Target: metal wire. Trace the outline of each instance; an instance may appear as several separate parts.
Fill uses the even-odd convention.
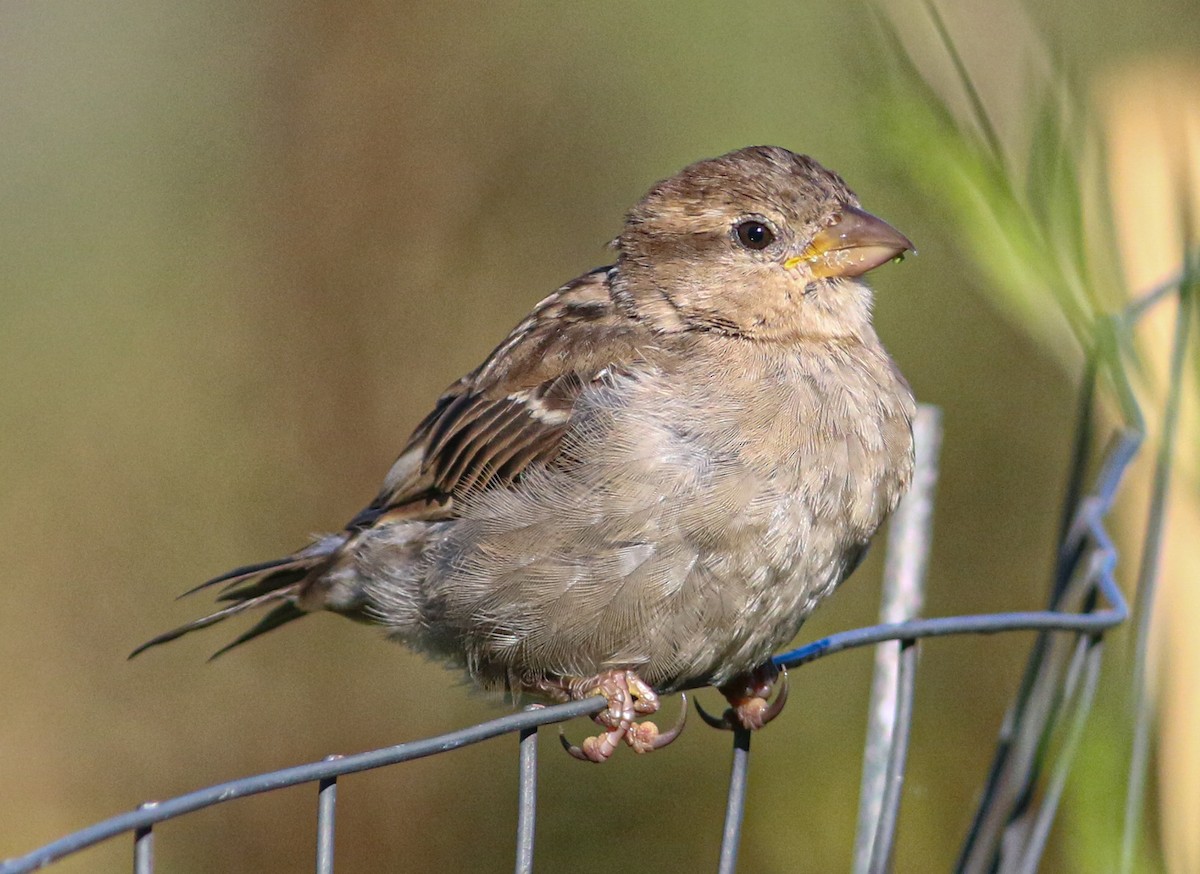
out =
[[[941,435],[940,410],[923,404],[919,409],[913,423],[915,454],[913,483],[889,523],[880,613],[882,623],[895,623],[910,620],[920,612],[924,596],[924,584],[931,539],[934,488],[937,480]],[[901,694],[905,693],[900,675],[903,644],[888,643],[876,648],[867,734],[864,752],[853,869],[856,874],[868,874],[873,868],[877,833],[886,809],[885,798],[890,762],[895,750]]]
[[[1060,640],[1043,633],[1033,647],[1021,687],[1005,721],[989,777],[955,870],[967,872],[1035,871],[1091,703],[1100,668],[1100,641],[1092,641],[1083,681],[1086,694],[1071,702],[1066,692],[1076,661],[1067,666],[1068,651]],[[1182,372],[1175,364],[1185,351],[1189,313],[1184,301],[1191,274],[1185,270],[1168,285],[1160,286],[1119,314],[1101,320],[1096,326],[1096,340],[1083,389],[1081,421],[1068,497],[1076,508],[1061,545],[1051,595],[1051,608],[1092,610],[1097,591],[1110,600],[1117,552],[1104,529],[1103,519],[1112,506],[1123,474],[1144,441],[1147,426],[1121,362],[1132,347],[1132,327],[1152,306],[1167,299],[1167,291],[1178,291],[1180,299],[1170,388],[1164,417],[1166,433],[1175,429],[1172,412]],[[1091,491],[1083,495],[1082,482],[1087,448],[1092,438],[1092,401],[1099,376],[1105,378],[1117,400],[1124,425],[1113,437]],[[1062,724],[1074,725],[1072,738],[1059,747],[1050,786],[1037,810],[1035,788],[1053,733]],[[1157,550],[1163,519],[1165,489],[1157,489],[1152,497],[1145,538],[1148,549]],[[1143,561],[1137,580],[1139,618],[1148,615],[1158,563]],[[1130,768],[1128,797],[1140,799],[1147,761],[1136,733]],[[1137,816],[1127,818],[1122,853],[1129,854]],[[1170,461],[1170,445],[1159,454]],[[1165,481],[1167,474],[1161,465],[1157,477]],[[1141,744],[1148,744],[1148,728],[1141,736]],[[1136,717],[1140,725],[1148,717],[1139,712]]]
[[[335,819],[337,792],[337,777],[329,777],[318,782],[318,810],[316,868],[317,874],[332,874],[334,862]],[[340,757],[332,756],[326,760],[332,760]]]
[[[1063,793],[1070,768],[1082,737],[1098,683],[1102,648],[1098,637],[1079,639],[1071,672],[1073,678],[1083,673],[1084,681],[1078,704],[1075,709],[1064,751],[1055,767],[1043,804],[1033,821],[1023,855],[1017,870],[1023,874],[1032,874],[1039,866],[1059,802]],[[1068,688],[1073,688],[1075,684],[1073,680],[1068,680]]]
[[[895,724],[880,808],[879,821],[875,831],[868,870],[873,874],[881,874],[889,870],[899,809],[910,735],[915,689],[916,664],[918,649],[915,640],[904,640],[902,644],[897,679]]]
[[[16,874],[35,870],[63,857],[120,834],[145,828],[178,816],[239,798],[306,783],[311,783],[437,754],[531,727],[597,713],[607,705],[604,698],[594,697],[533,711],[522,711],[444,735],[357,754],[297,766],[218,784],[113,817],[48,844],[26,855],[0,863],[0,874]]]
[[[534,842],[535,835],[538,751],[537,742],[537,725],[520,730],[519,737],[519,776],[518,821],[515,870],[516,874],[530,874],[533,870]],[[531,705],[527,710],[542,710],[541,705]]]
[[[151,825],[147,824],[135,830],[134,857],[134,874],[152,874],[154,867],[154,838]],[[154,802],[146,802],[139,809],[152,809],[157,806]]]
[[[1180,285],[1156,289],[1122,314],[1097,325],[1097,341],[1085,386],[1084,406],[1090,411],[1094,382],[1104,378],[1116,397],[1125,425],[1112,438],[1089,491],[1082,487],[1084,463],[1093,425],[1089,414],[1082,423],[1068,498],[1073,506],[1060,549],[1049,610],[899,621],[836,634],[777,656],[774,664],[789,669],[849,649],[892,641],[902,642],[895,688],[896,706],[884,788],[871,842],[868,871],[886,871],[890,863],[905,766],[915,684],[916,640],[951,635],[1040,630],[1018,699],[1006,722],[976,818],[958,863],[961,870],[1036,870],[1091,706],[1099,676],[1102,634],[1127,619],[1128,609],[1114,575],[1117,552],[1104,524],[1123,476],[1140,446],[1145,432],[1143,417],[1118,360],[1128,345],[1126,335],[1133,322]],[[337,777],[433,755],[509,733],[520,733],[520,764],[516,871],[532,871],[536,806],[536,727],[599,712],[607,705],[603,698],[524,710],[441,736],[225,782],[115,816],[0,864],[0,874],[24,874],[122,833],[134,833],[134,872],[153,872],[153,825],[225,801],[304,783],[318,782],[318,871],[332,871]],[[734,871],[744,815],[749,758],[749,733],[736,733],[719,871]],[[1030,799],[1048,737],[1063,735],[1040,808],[1032,809]],[[1001,860],[991,823],[999,823],[999,833],[1023,835],[1019,860]],[[1155,490],[1147,542],[1158,544],[1165,489]],[[1075,645],[1065,650],[1049,632],[1072,632]],[[1186,344],[1186,329],[1178,329],[1179,344]],[[1188,318],[1188,308],[1180,307],[1180,318]],[[1151,572],[1138,581],[1153,580]]]
[[[718,874],[733,874],[736,868],[742,825],[744,818],[747,785],[748,781],[751,732],[742,728],[734,729],[733,757],[722,837],[721,849],[718,866]]]

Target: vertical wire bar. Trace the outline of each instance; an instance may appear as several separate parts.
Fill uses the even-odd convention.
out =
[[[954,868],[957,872],[1010,871],[1028,838],[1028,827],[1034,816],[1032,808],[1038,797],[1035,788],[1045,765],[1044,751],[1051,736],[1067,717],[1065,684],[1075,643],[1061,632],[1041,632],[1029,656],[1021,689],[1005,716],[1000,741],[984,795],[977,807],[971,831]],[[1095,566],[1103,557],[1095,552],[1086,552],[1076,560],[1076,571],[1062,594],[1059,609],[1075,612],[1087,612],[1095,595]]]
[[[916,617],[921,611],[931,537],[933,503],[942,433],[940,411],[935,407],[921,404],[913,423],[915,454],[913,483],[892,517],[889,527],[880,615],[880,623],[898,623]],[[898,701],[899,666],[901,642],[880,644],[875,650],[875,666],[870,696],[867,735],[864,751],[853,868],[854,874],[865,874],[870,870],[877,826],[880,821],[889,762],[892,756]]]
[[[147,825],[135,830],[135,836],[133,868],[135,874],[153,874],[154,868],[154,839],[152,825]],[[158,802],[147,802],[140,805],[138,809],[150,809],[156,806]]]
[[[1075,712],[1065,741],[1048,784],[1044,799],[1025,841],[1024,854],[1016,870],[1020,874],[1036,874],[1041,862],[1052,825],[1095,698],[1101,668],[1102,638],[1080,638],[1076,657],[1071,667],[1067,681],[1068,695],[1073,695],[1079,672],[1083,671],[1083,687],[1075,703]]]
[[[334,851],[337,778],[333,777],[319,780],[318,799],[316,869],[317,874],[332,874],[334,867]]]
[[[533,866],[536,813],[538,750],[538,730],[535,726],[521,730],[519,737],[519,777],[518,818],[515,870],[516,874],[531,874]]]
[[[882,874],[889,870],[904,780],[912,718],[918,648],[915,640],[902,641],[896,690],[897,704],[892,744],[888,764],[879,820],[871,850],[870,874]]]
[[[1031,649],[1018,691],[1005,714],[996,747],[983,790],[953,870],[959,872],[985,869],[998,851],[998,836],[1009,813],[1013,796],[1012,775],[1019,752],[1020,733],[1017,728],[1034,702],[1040,679],[1045,679],[1044,667],[1053,638],[1048,632],[1040,632]],[[1079,525],[1080,507],[1074,482],[1069,480],[1064,506],[1064,519],[1072,520],[1065,525],[1063,539],[1059,546],[1049,602],[1050,609],[1062,609],[1084,546],[1083,526]],[[1091,445],[1094,418],[1090,402],[1094,398],[1102,355],[1117,353],[1106,348],[1103,334],[1091,353],[1080,388],[1079,415],[1076,436],[1076,451]],[[1073,473],[1082,473],[1083,467],[1074,467]],[[1083,461],[1077,456],[1075,463]]]
[[[136,830],[135,835],[134,860],[134,874],[152,874],[154,867],[154,851],[152,826],[147,826]]]
[[[735,874],[745,808],[749,763],[751,731],[738,727],[733,731],[733,756],[726,811],[722,834],[722,842],[718,870],[718,874]]]
[[[1135,605],[1136,640],[1131,693],[1134,729],[1124,814],[1120,871],[1126,874],[1132,870],[1144,800],[1146,776],[1149,764],[1150,733],[1152,717],[1145,676],[1147,663],[1151,622],[1161,555],[1166,510],[1181,400],[1183,376],[1195,283],[1186,281],[1180,285],[1174,335],[1169,368],[1169,385],[1146,525],[1145,541],[1139,567]]]

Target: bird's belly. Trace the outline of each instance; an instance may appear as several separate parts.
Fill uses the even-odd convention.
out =
[[[686,656],[680,664],[668,665],[667,673],[674,675],[660,683],[667,688],[699,682],[720,685],[764,663],[773,653],[793,639],[810,612],[840,583],[853,566],[863,546],[846,540],[844,527],[814,514],[811,503],[796,495],[782,496],[771,515],[746,527],[737,547],[700,556],[697,569],[683,587],[692,589],[692,597],[704,604],[704,618],[697,633],[666,635],[680,654]]]
[[[842,497],[797,487],[798,467],[759,468],[728,446],[700,446],[692,435],[656,436],[653,453],[626,446],[607,463],[592,462],[581,477],[528,477],[517,495],[484,496],[452,527],[438,548],[428,578],[425,627],[438,630],[448,652],[465,652],[467,667],[476,678],[530,687],[544,676],[589,676],[611,668],[631,668],[662,690],[694,683],[722,683],[764,662],[773,650],[791,639],[808,613],[842,578],[860,543],[847,540],[845,518],[831,509]]]

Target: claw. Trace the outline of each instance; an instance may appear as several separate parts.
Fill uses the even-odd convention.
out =
[[[574,757],[579,758],[583,755],[579,746],[574,744],[567,739],[565,734],[565,730],[560,727],[559,734],[560,743],[565,751]]]
[[[697,710],[702,720],[711,727],[718,730],[733,730],[734,726],[730,720],[732,709],[727,709],[723,715],[719,718],[711,715],[703,708],[698,699],[694,702]]]
[[[686,694],[681,692],[681,708],[679,716],[675,725],[668,731],[664,734],[658,734],[654,743],[653,749],[660,749],[668,745],[677,739],[686,725],[688,710]]]
[[[625,735],[625,729],[617,729],[598,736],[588,736],[581,745],[576,745],[570,742],[565,736],[565,732],[560,729],[559,737],[564,750],[573,757],[581,761],[596,763],[602,763],[612,756],[621,737]]]
[[[788,700],[789,687],[789,680],[786,668],[782,668],[781,671],[779,690],[774,700],[768,708],[764,715],[763,726],[774,720],[782,711]]]
[[[571,756],[582,761],[600,763],[611,757],[622,741],[639,753],[662,748],[677,738],[686,720],[686,697],[679,722],[671,730],[660,734],[658,726],[650,722],[635,723],[636,716],[647,716],[659,711],[659,698],[652,688],[631,669],[616,669],[588,678],[569,678],[561,681],[545,683],[541,691],[578,700],[599,694],[607,700],[608,706],[592,717],[604,730],[601,734],[586,738],[580,745],[572,744],[560,730],[560,742]]]
[[[725,716],[737,722],[735,724],[750,730],[760,729],[779,715],[787,701],[788,691],[788,682],[786,672],[784,672],[781,679],[780,689],[773,701],[769,703],[763,695],[755,695],[730,701],[733,705]]]
[[[620,741],[624,740],[635,752],[640,754],[665,747],[678,738],[686,724],[687,714],[687,696],[681,693],[682,704],[680,714],[674,726],[666,732],[660,732],[658,726],[652,722],[631,723],[623,727],[619,726],[601,735],[585,738],[581,744],[576,745],[569,741],[561,729],[559,734],[560,742],[567,753],[578,760],[596,763],[604,762],[613,755]]]
[[[781,671],[779,690],[774,700],[769,703],[765,697],[770,692],[770,680],[764,684],[756,682],[757,678],[751,675],[750,680],[753,684],[751,693],[738,695],[723,686],[723,692],[732,705],[719,719],[704,711],[697,700],[696,705],[702,719],[711,727],[721,730],[734,730],[738,728],[757,730],[774,720],[782,711],[788,699],[789,683],[786,669]]]
[[[687,702],[686,695],[681,692],[681,711],[675,725],[666,732],[660,732],[659,727],[650,721],[632,724],[627,731],[625,739],[629,746],[639,754],[663,748],[676,740],[681,733],[686,723],[687,715]]]

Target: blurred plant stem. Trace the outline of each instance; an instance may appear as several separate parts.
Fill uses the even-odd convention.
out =
[[[1092,89],[1098,111],[1071,85],[1062,65],[1020,65],[984,68],[959,52],[958,39],[931,5],[921,49],[888,20],[881,24],[894,63],[878,112],[888,159],[908,180],[918,199],[953,228],[961,256],[983,277],[988,300],[1072,375],[1095,344],[1100,316],[1118,311],[1135,296],[1180,273],[1200,244],[1191,216],[1200,216],[1200,70],[1192,60],[1146,59],[1114,73]],[[1121,803],[1129,780],[1140,798],[1141,779],[1130,777],[1130,737],[1137,707],[1150,707],[1158,774],[1139,826],[1138,870],[1200,871],[1200,687],[1200,638],[1193,629],[1200,612],[1200,589],[1183,581],[1200,579],[1200,553],[1184,548],[1200,531],[1200,466],[1192,447],[1200,444],[1195,385],[1200,366],[1187,370],[1174,476],[1190,486],[1171,490],[1159,590],[1150,618],[1145,701],[1120,693],[1115,684],[1142,689],[1135,645],[1125,647],[1129,670],[1108,672],[1106,694],[1067,806],[1065,844],[1077,870],[1112,869],[1120,855]],[[1177,302],[1172,300],[1136,326],[1136,353],[1109,364],[1129,369],[1147,415],[1153,457],[1168,387],[1167,370]],[[1153,470],[1145,464],[1118,512],[1126,532],[1143,530]],[[1027,96],[1023,116],[998,125],[985,96],[1014,90]],[[1012,39],[1012,55],[1044,60],[1052,54],[1032,40],[994,32],[991,40]],[[930,56],[944,54],[949,76],[930,73]],[[1123,553],[1133,557],[1141,545],[1127,535]],[[1137,563],[1126,558],[1126,580]],[[976,17],[973,27],[992,27]]]
[[[1114,72],[1095,88],[1109,154],[1108,175],[1127,287],[1144,288],[1179,270],[1181,253],[1194,252],[1199,244],[1194,217],[1200,216],[1200,68],[1194,61],[1148,58]],[[1200,591],[1192,582],[1200,577],[1200,559],[1191,540],[1200,529],[1200,503],[1195,486],[1200,480],[1200,466],[1193,448],[1200,443],[1200,415],[1196,402],[1196,369],[1186,373],[1177,441],[1176,478],[1188,486],[1172,490],[1166,506],[1167,524],[1160,591],[1150,622],[1147,679],[1151,702],[1157,712],[1158,808],[1163,856],[1169,871],[1200,871],[1200,700],[1194,692],[1200,685],[1200,643],[1193,624],[1200,615]],[[1140,347],[1147,370],[1147,408],[1154,413],[1163,408],[1175,311],[1175,303],[1150,314],[1139,326]],[[1133,527],[1142,516],[1151,486],[1148,475],[1135,483],[1138,493],[1125,516]],[[1163,424],[1151,417],[1152,430]]]

